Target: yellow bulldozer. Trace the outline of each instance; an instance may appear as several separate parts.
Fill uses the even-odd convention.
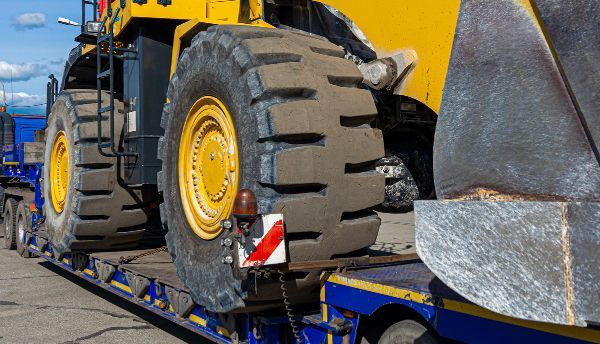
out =
[[[600,173],[597,143],[600,133],[600,34],[597,29],[600,7],[597,2],[580,1],[374,0],[83,0],[81,31],[68,58],[59,95],[51,109],[46,132],[44,210],[47,231],[56,252],[121,250],[164,237],[178,274],[196,302],[218,312],[274,307],[282,303],[277,280],[239,267],[230,255],[230,220],[236,213],[283,214],[288,262],[305,262],[361,255],[377,238],[380,220],[375,210],[401,211],[416,204],[418,253],[439,278],[470,300],[504,314],[528,319],[581,325],[600,319],[598,301],[586,293],[599,288],[585,276],[598,276],[598,240]],[[318,290],[320,270],[289,273],[292,302],[301,303]],[[237,209],[240,189],[254,207]],[[534,310],[547,302],[544,313]],[[522,305],[533,298],[531,308]]]

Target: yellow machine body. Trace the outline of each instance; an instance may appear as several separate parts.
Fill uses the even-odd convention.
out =
[[[383,0],[368,1],[352,0],[314,0],[334,8],[347,17],[359,28],[373,47],[378,58],[389,57],[401,53],[408,53],[414,56],[415,62],[399,86],[398,94],[418,100],[439,115],[461,2],[460,0],[439,1],[435,0],[411,1]],[[181,38],[194,34],[210,25],[237,24],[267,27],[274,27],[261,18],[262,0],[250,0],[247,6],[249,10],[243,11],[240,0],[180,0],[167,6],[152,2],[141,4],[128,0],[114,28],[116,38],[134,19],[165,19],[183,21],[175,31],[173,43],[173,56],[170,68],[172,75],[181,49]],[[514,2],[531,18],[532,26],[541,33],[543,29],[540,18],[536,14],[529,1],[518,0]],[[89,45],[84,48],[84,53],[92,51],[96,46]],[[111,5],[114,11],[120,6],[118,1],[113,1]]]
[[[600,97],[596,91],[600,82],[600,35],[597,25],[600,9],[596,2],[576,1],[567,5],[558,0],[508,0],[486,1],[452,0],[313,0],[332,10],[332,14],[345,22],[356,38],[372,49],[377,59],[410,56],[411,60],[388,96],[403,96],[424,105],[435,114],[435,141],[433,145],[433,176],[437,198],[441,200],[492,201],[495,208],[504,207],[509,217],[526,207],[525,201],[548,202],[582,201],[597,205],[600,198],[600,156],[596,144],[600,139]],[[597,264],[586,265],[573,283],[569,274],[565,275],[567,292],[560,278],[550,279],[537,262],[525,273],[505,273],[512,271],[525,271],[521,263],[530,257],[530,245],[556,258],[565,253],[564,262],[572,261],[561,248],[544,249],[543,236],[536,232],[540,222],[527,223],[520,228],[541,241],[522,244],[523,237],[510,239],[499,234],[501,228],[492,228],[482,233],[481,226],[471,225],[458,232],[459,225],[437,227],[422,221],[421,228],[417,225],[417,245],[420,256],[439,278],[469,300],[502,314],[539,321],[583,325],[588,321],[598,322],[597,301],[584,302],[589,295],[598,295],[597,283],[591,288],[586,276],[599,276]],[[155,1],[139,4],[128,0],[115,23],[114,31],[117,42],[127,26],[137,19],[168,19],[178,22],[173,37],[171,66],[163,66],[173,73],[182,50],[197,33],[212,25],[233,24],[276,27],[270,18],[262,18],[263,9],[269,4],[260,0],[174,0],[168,5],[160,5]],[[453,264],[461,259],[472,264],[471,272],[481,271],[479,263],[497,256],[507,257],[489,262],[489,266],[498,267],[505,279],[501,282],[493,274],[465,277],[464,265]],[[560,292],[556,296],[540,297],[525,276]],[[435,220],[446,219],[454,203],[440,205]],[[220,190],[224,180],[221,175],[216,186],[206,185],[212,196],[221,199]],[[469,220],[489,216],[471,202],[468,206],[475,206]],[[523,291],[509,304],[500,296],[514,294],[515,285]],[[463,245],[463,239],[469,235],[480,240],[476,245]],[[595,253],[581,245],[583,261]],[[563,271],[560,264],[547,263],[548,271]],[[482,293],[482,289],[506,292],[493,295]],[[209,231],[200,234],[208,239],[216,234]],[[86,46],[83,53],[94,51],[95,46]],[[507,201],[516,202],[513,209],[507,209]],[[456,234],[456,240],[448,240],[448,233]],[[445,247],[449,243],[460,243],[459,247]],[[497,242],[517,245],[505,248]],[[114,1],[113,13],[121,3]],[[465,247],[480,248],[471,253]],[[471,291],[474,285],[487,286]],[[526,253],[517,250],[528,245]],[[536,312],[541,308],[548,309],[546,313]],[[570,284],[583,286],[572,290]],[[190,195],[189,204],[197,201]],[[589,220],[584,213],[582,223]],[[558,311],[551,310],[552,302]]]
[[[413,69],[402,82],[399,94],[415,99],[426,105],[437,113],[439,112],[446,75],[451,52],[460,4],[459,0],[440,1],[436,0],[411,1],[385,0],[365,1],[353,0],[321,0],[319,1],[335,8],[350,18],[365,35],[374,48],[378,58],[383,58],[392,56],[402,52],[414,52],[416,59]]]
[[[399,94],[410,97],[424,104],[437,113],[439,112],[448,65],[452,48],[460,1],[456,0],[440,2],[435,0],[413,1],[377,0],[368,2],[356,0],[318,0],[327,5],[332,6],[351,19],[365,35],[368,41],[372,43],[378,58],[390,57],[404,51],[415,55],[417,61],[400,86]],[[173,57],[170,69],[173,73],[180,52],[182,38],[199,31],[199,27],[204,28],[208,25],[239,24],[266,27],[273,27],[261,18],[262,0],[250,0],[249,11],[242,11],[240,0],[180,0],[167,6],[151,2],[140,4],[128,1],[115,25],[114,31],[116,38],[133,19],[160,19],[181,20],[182,24],[175,31],[173,45]],[[92,51],[96,46],[87,45],[83,52]],[[119,6],[119,1],[113,1],[112,6],[114,12]],[[385,7],[385,11],[375,10]]]

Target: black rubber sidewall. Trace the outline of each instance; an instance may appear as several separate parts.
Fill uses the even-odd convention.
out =
[[[24,229],[26,233],[31,231],[32,223],[32,219],[31,214],[25,202],[21,201],[18,206],[17,210],[16,219],[15,233],[16,237],[16,249],[18,254],[25,258],[30,257],[30,254],[27,247],[20,236],[18,230],[20,221],[25,221],[24,225],[25,225]]]
[[[61,96],[56,101],[51,114],[48,120],[48,125],[46,129],[46,142],[44,156],[44,160],[49,167],[50,164],[54,139],[59,131],[64,131],[66,138],[68,147],[69,171],[69,182],[65,204],[62,212],[58,213],[55,209],[52,203],[52,199],[50,181],[50,168],[43,168],[44,183],[43,192],[44,204],[43,208],[46,222],[50,237],[54,245],[58,245],[56,248],[60,253],[68,250],[64,245],[65,241],[65,236],[72,236],[69,226],[71,225],[71,217],[76,216],[73,212],[72,206],[74,201],[73,198],[75,194],[73,187],[75,165],[74,152],[75,154],[74,137],[74,130],[70,116],[70,111],[75,111],[70,104],[66,101],[66,96]]]
[[[245,84],[240,82],[239,68],[230,60],[220,60],[212,54],[202,56],[198,54],[191,67],[186,69],[180,76],[179,84],[171,103],[170,123],[167,135],[167,163],[163,164],[166,178],[165,196],[169,219],[169,231],[167,235],[167,241],[170,250],[175,256],[180,273],[189,289],[196,290],[209,288],[208,283],[221,286],[230,286],[235,290],[224,290],[216,291],[215,298],[222,301],[206,300],[199,295],[193,295],[195,299],[209,306],[217,302],[216,310],[231,308],[231,304],[227,304],[228,294],[234,293],[242,295],[247,294],[242,288],[242,282],[234,278],[231,267],[221,262],[223,257],[229,254],[229,250],[221,246],[219,238],[228,233],[224,232],[214,240],[203,240],[195,234],[185,218],[182,205],[177,172],[179,152],[179,139],[189,110],[197,100],[204,96],[213,96],[223,102],[230,114],[236,130],[239,164],[239,178],[238,188],[253,188],[255,182],[260,179],[259,155],[255,148],[258,137],[258,130],[255,116],[249,110],[251,102],[250,92]],[[198,268],[193,265],[203,263],[204,272],[201,277],[197,272]],[[238,303],[235,308],[244,306]],[[223,273],[227,269],[230,273]]]
[[[424,344],[436,344],[438,341],[432,331],[428,329],[423,325],[416,321],[412,320],[403,320],[396,323],[391,326],[383,333],[378,342],[378,344],[417,344],[415,343]]]
[[[14,215],[14,199],[7,199],[4,207],[4,211],[3,215],[4,219],[3,226],[4,226],[4,230],[3,247],[6,249],[14,249],[14,245],[13,245],[15,237],[15,232]]]

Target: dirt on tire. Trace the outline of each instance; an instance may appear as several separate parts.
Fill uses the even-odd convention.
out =
[[[159,189],[166,201],[160,206],[162,220],[168,228],[166,240],[179,276],[191,293],[195,301],[214,311],[222,312],[279,302],[282,297],[276,279],[248,279],[221,260],[229,251],[221,245],[219,238],[209,241],[200,239],[190,228],[183,213],[177,175],[179,140],[187,113],[199,98],[206,95],[216,96],[225,104],[233,119],[239,151],[240,173],[239,188],[249,188],[256,194],[260,213],[283,213],[290,261],[312,261],[345,255],[374,244],[381,221],[372,208],[384,200],[384,177],[375,171],[375,161],[384,155],[383,139],[380,131],[371,127],[377,113],[371,93],[361,88],[362,76],[355,64],[345,59],[343,50],[323,39],[283,30],[235,26],[213,26],[193,39],[191,46],[183,52],[171,81],[161,123],[166,132],[159,144],[159,157],[163,162],[163,168],[159,175]],[[294,297],[311,294],[318,289],[319,272],[294,274],[288,288]]]
[[[137,245],[138,240],[142,238],[147,217],[140,201],[140,191],[125,186],[121,179],[122,163],[120,159],[101,155],[98,150],[97,97],[97,90],[64,90],[57,99],[49,116],[46,133],[45,160],[49,166],[54,139],[59,131],[63,131],[66,137],[69,155],[69,180],[64,209],[59,213],[52,204],[49,168],[44,168],[44,214],[46,218],[46,227],[56,252],[109,250],[130,248]],[[115,111],[114,136],[118,145],[122,145],[123,123],[123,104],[115,99]],[[107,142],[110,136],[109,114],[105,113],[102,117],[102,141]],[[109,106],[109,97],[107,92],[102,92],[102,106]]]

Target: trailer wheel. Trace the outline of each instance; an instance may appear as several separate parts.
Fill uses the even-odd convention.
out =
[[[101,155],[98,150],[97,95],[96,90],[64,90],[57,99],[52,108],[46,131],[44,182],[43,194],[46,227],[55,249],[58,254],[71,251],[87,251],[129,248],[135,246],[144,233],[144,228],[147,218],[141,203],[139,194],[136,190],[124,185],[121,179],[123,161],[117,158]],[[114,136],[118,146],[122,145],[123,121],[123,104],[115,99],[115,111]],[[110,133],[109,117],[106,113],[102,115],[102,142],[108,142]],[[109,105],[109,97],[107,92],[102,92],[103,107]]]
[[[217,240],[222,234],[219,221],[230,216],[233,201],[238,190],[244,188],[252,189],[258,200],[259,213],[283,213],[286,225],[290,261],[309,261],[330,258],[363,249],[375,241],[381,220],[371,209],[384,200],[384,177],[375,171],[375,161],[384,155],[382,133],[371,126],[377,112],[371,93],[361,88],[362,76],[355,64],[345,59],[343,50],[323,39],[283,30],[236,26],[213,26],[193,39],[191,46],[183,52],[170,84],[161,124],[166,132],[159,144],[159,157],[164,162],[158,181],[165,201],[161,206],[161,217],[168,229],[166,240],[180,277],[196,301],[215,311],[224,312],[249,306],[247,300],[280,302],[279,284],[270,283],[274,288],[258,286],[258,294],[252,294],[254,288],[241,277],[234,277],[232,266],[222,263],[229,250]],[[318,290],[319,272],[295,275],[290,285],[290,294],[301,295]]]
[[[18,254],[23,257],[28,258],[32,256],[28,249],[27,245],[25,243],[26,233],[31,233],[32,223],[32,217],[29,208],[24,201],[20,201],[17,208],[16,217],[16,228],[15,232],[16,236],[16,249]]]
[[[383,333],[378,342],[380,344],[435,344],[439,343],[435,334],[417,321],[411,320],[402,320],[392,325]]]
[[[4,232],[4,236],[3,245],[5,249],[9,249],[11,250],[16,248],[16,220],[17,204],[16,200],[12,198],[8,198],[5,203],[3,215],[4,221],[3,220]]]

